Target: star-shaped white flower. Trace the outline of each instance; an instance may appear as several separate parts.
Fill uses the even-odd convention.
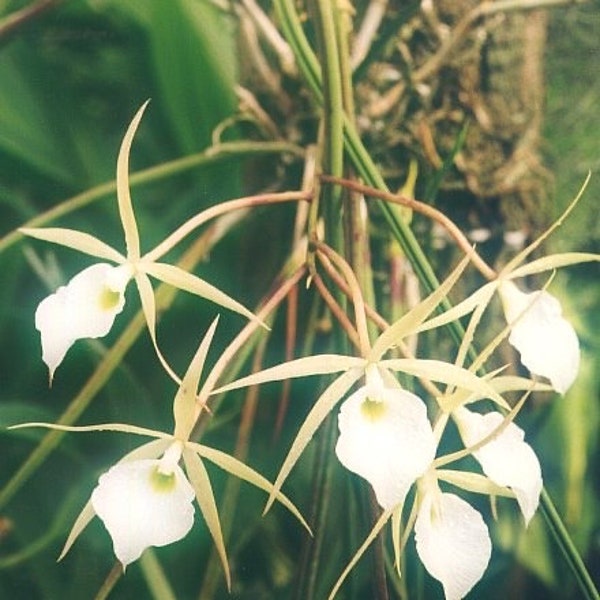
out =
[[[110,330],[117,314],[122,311],[125,301],[125,289],[132,275],[129,265],[113,266],[106,263],[97,263],[85,269],[73,277],[66,286],[61,286],[56,292],[43,299],[38,306],[35,315],[35,326],[41,332],[42,357],[49,369],[51,381],[55,370],[62,361],[67,351],[76,340],[84,338],[97,338],[105,336]]]
[[[174,456],[169,456],[169,449],[161,459],[136,460],[116,464],[100,477],[98,486],[93,491],[91,501],[94,511],[103,522],[112,539],[115,555],[124,567],[138,559],[146,548],[171,544],[185,537],[192,527],[194,519],[194,490],[176,461],[181,454],[182,444],[171,446],[179,452]]]
[[[421,503],[415,524],[415,532],[416,548],[421,561],[429,573],[443,584],[446,600],[459,600],[465,596],[481,578],[487,567],[491,554],[491,542],[487,527],[480,513],[459,497],[449,493],[442,493],[437,489],[426,492]]]
[[[556,298],[544,290],[527,293],[520,291],[512,281],[506,281],[501,284],[499,291],[507,321],[511,328],[509,341],[520,353],[521,362],[534,374],[548,378],[556,391],[564,394],[575,380],[579,369],[580,357],[579,343],[575,331],[568,321],[563,318],[561,306]]]
[[[338,417],[340,434],[335,451],[341,463],[348,469],[366,479],[372,485],[379,503],[385,510],[403,503],[413,482],[426,471],[434,459],[436,444],[424,402],[417,396],[404,390],[380,386],[366,385],[359,389],[343,402]]]
[[[540,463],[531,446],[524,441],[524,431],[511,421],[497,436],[473,453],[473,455],[481,465],[485,474],[497,485],[508,487],[513,491],[527,524],[536,512],[543,484]],[[473,412],[463,407],[453,413],[465,446],[473,446],[488,436],[502,424],[504,418],[500,413],[491,412],[484,415]]]

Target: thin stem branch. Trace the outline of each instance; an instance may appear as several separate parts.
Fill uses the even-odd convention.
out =
[[[370,350],[370,344],[366,317],[364,301],[360,287],[353,270],[343,258],[330,247],[323,243],[318,243],[317,246],[318,251],[323,253],[336,264],[342,273],[351,291],[355,317],[356,327],[360,343],[359,347],[363,356],[367,356]]]
[[[152,250],[142,257],[142,261],[153,262],[160,258],[194,230],[210,220],[223,214],[237,210],[253,208],[261,205],[274,204],[293,201],[310,201],[313,193],[305,191],[287,192],[262,194],[235,199],[218,204],[202,211],[187,221]]]
[[[435,221],[445,229],[464,253],[470,257],[472,262],[485,278],[491,281],[497,279],[497,274],[481,257],[473,248],[468,240],[456,224],[444,214],[433,207],[423,202],[400,195],[387,192],[353,181],[343,179],[328,175],[321,175],[322,181],[339,184],[369,196],[409,208]]]

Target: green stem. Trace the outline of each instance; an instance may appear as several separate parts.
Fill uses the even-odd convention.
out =
[[[254,156],[260,154],[288,153],[300,158],[304,158],[304,150],[298,146],[285,142],[228,142],[213,146],[202,152],[170,161],[132,174],[128,180],[131,188],[173,176],[195,168],[212,164],[233,157],[249,155]],[[39,227],[86,206],[111,194],[116,191],[116,182],[113,180],[99,185],[64,201],[24,223],[21,227]],[[7,249],[22,238],[23,234],[15,229],[0,239],[0,253]]]
[[[340,69],[340,59],[337,47],[334,4],[329,0],[311,0],[310,5],[313,14],[321,64],[323,96],[322,167],[322,171],[343,174],[344,146],[343,142],[344,110]],[[342,213],[341,200],[341,188],[337,186],[323,188],[321,195],[321,206],[324,207],[325,225],[327,238],[335,248],[343,241],[340,219]]]
[[[593,581],[558,512],[546,489],[543,489],[541,493],[541,503],[542,511],[546,521],[560,548],[566,561],[575,577],[579,588],[586,600],[600,600],[600,595]]]

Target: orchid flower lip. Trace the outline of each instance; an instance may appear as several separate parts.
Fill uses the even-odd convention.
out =
[[[549,379],[555,390],[564,395],[576,378],[579,369],[580,359],[579,343],[576,332],[571,325],[562,315],[562,309],[559,300],[545,290],[528,293],[520,291],[512,281],[501,281],[499,292],[507,321],[511,330],[508,342],[518,350],[522,362],[532,373]]]
[[[138,559],[146,548],[170,544],[185,537],[193,525],[195,491],[177,463],[177,451],[182,449],[182,445],[175,443],[168,448],[161,459],[141,459],[117,463],[101,476],[91,496],[91,503],[96,514],[103,522],[112,539],[116,557],[124,567]],[[171,466],[171,472],[165,472],[163,460]]]
[[[37,307],[35,315],[35,326],[41,332],[42,358],[49,368],[51,381],[55,370],[62,361],[68,350],[76,340],[84,338],[97,338],[105,336],[111,329],[117,314],[122,311],[125,303],[125,289],[132,276],[131,266],[127,264],[116,266],[105,263],[97,263],[86,268],[77,274],[65,285],[60,287],[52,294],[43,299]]]
[[[338,420],[340,433],[335,450],[337,457],[346,468],[364,478],[372,485],[379,504],[386,510],[402,504],[411,486],[431,465],[435,455],[436,444],[424,402],[416,395],[397,388],[373,387],[368,384],[358,389],[341,404]]]

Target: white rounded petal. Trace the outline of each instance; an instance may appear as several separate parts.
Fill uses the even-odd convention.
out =
[[[91,499],[94,510],[104,524],[112,539],[115,555],[124,567],[139,558],[143,551],[150,546],[163,546],[182,539],[192,527],[194,518],[194,491],[180,467],[176,465],[171,475],[164,475],[158,471],[161,461],[154,459],[145,459],[117,464],[99,478],[99,483],[92,493]]]
[[[425,493],[415,524],[415,532],[416,548],[421,561],[429,573],[443,584],[446,600],[458,600],[464,597],[481,578],[487,567],[491,554],[491,543],[487,527],[480,513],[455,494],[439,493]]]
[[[99,263],[86,268],[71,279],[66,286],[61,286],[57,291],[40,302],[35,313],[35,326],[41,332],[42,358],[49,368],[51,378],[56,368],[62,361],[69,348],[79,338],[97,338],[106,335],[112,326],[116,315],[122,311],[125,301],[124,292],[131,275],[129,268],[125,266],[116,267],[105,263]]]
[[[338,418],[340,434],[336,447],[336,453],[341,463],[349,470],[363,477],[372,485],[379,503],[385,510],[403,503],[410,486],[429,468],[434,458],[436,445],[424,402],[417,396],[404,390],[388,388],[376,388],[365,386],[355,392],[342,404]]]
[[[509,342],[519,351],[522,363],[533,373],[548,378],[557,392],[565,393],[576,378],[579,369],[580,357],[579,342],[575,331],[568,321],[563,318],[561,306],[558,300],[546,291],[538,291],[531,293],[523,293],[510,281],[500,285],[500,294],[507,320],[511,327]]]
[[[536,512],[543,483],[540,463],[534,451],[524,440],[524,431],[512,421],[498,436],[481,448],[472,454],[479,461],[485,474],[497,485],[511,488],[515,494],[527,525]],[[493,412],[482,415],[462,408],[454,413],[465,446],[472,446],[487,436],[501,424],[504,418],[500,413]]]

